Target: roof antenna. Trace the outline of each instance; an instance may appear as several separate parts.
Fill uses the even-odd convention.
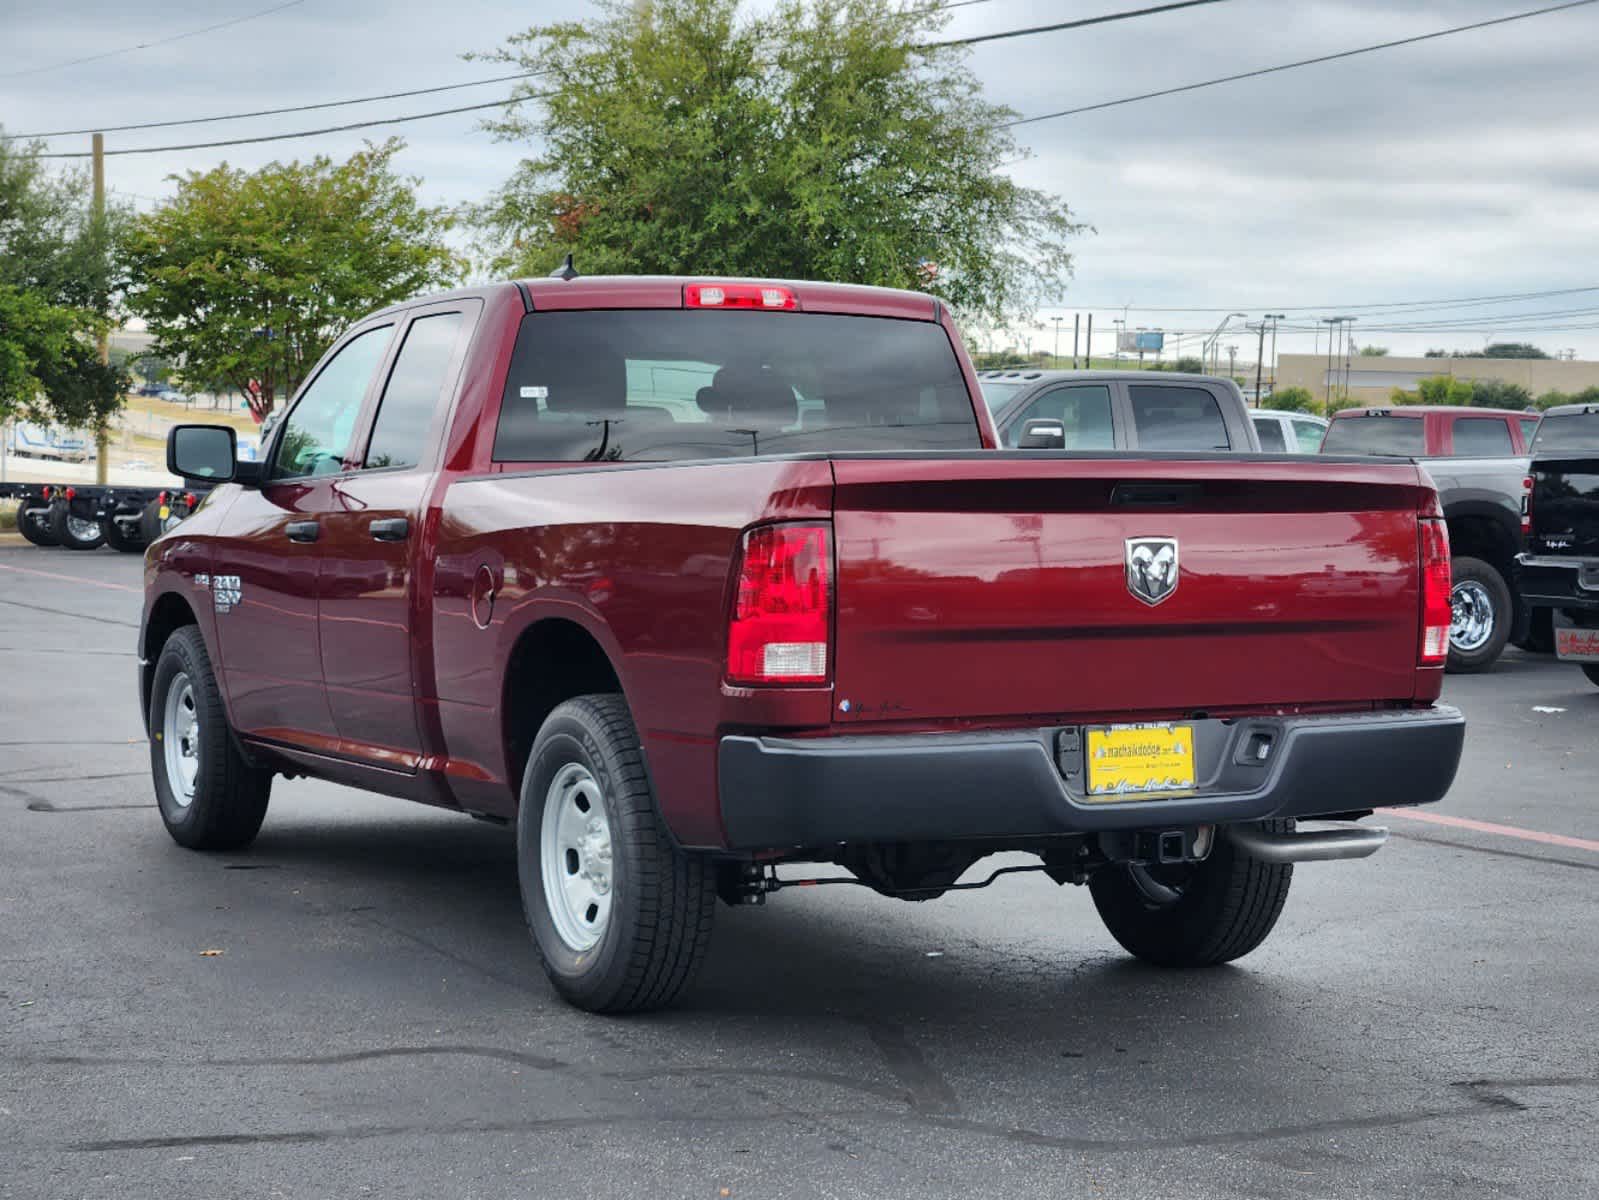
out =
[[[568,252],[561,265],[550,273],[550,278],[557,278],[568,281],[578,277],[578,273],[575,268],[573,260],[573,254]]]

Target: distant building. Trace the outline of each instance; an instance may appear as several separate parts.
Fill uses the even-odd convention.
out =
[[[1320,402],[1327,394],[1330,380],[1334,396],[1341,394],[1347,381],[1348,396],[1359,405],[1386,404],[1394,387],[1413,392],[1421,380],[1444,375],[1470,381],[1493,380],[1519,384],[1536,397],[1551,390],[1572,394],[1599,383],[1599,362],[1574,360],[1373,356],[1352,356],[1346,374],[1343,359],[1335,359],[1330,373],[1326,354],[1280,354],[1276,374],[1277,388],[1304,387]]]

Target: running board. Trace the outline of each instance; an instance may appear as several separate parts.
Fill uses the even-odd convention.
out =
[[[1268,863],[1291,863],[1365,858],[1384,846],[1388,838],[1387,827],[1358,825],[1352,822],[1317,822],[1322,828],[1282,833],[1264,831],[1256,826],[1226,826],[1225,833],[1239,848],[1252,857]]]

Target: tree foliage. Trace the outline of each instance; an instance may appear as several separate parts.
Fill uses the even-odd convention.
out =
[[[1495,343],[1486,347],[1478,357],[1508,359],[1547,359],[1551,356],[1541,349],[1529,343],[1511,342],[1509,343]]]
[[[1530,389],[1520,384],[1499,379],[1473,380],[1473,388],[1470,404],[1477,407],[1518,410],[1524,409],[1534,402]]]
[[[1375,345],[1367,345],[1359,348],[1358,353],[1359,357],[1386,357],[1389,353],[1389,348],[1385,346]]]
[[[1541,410],[1569,404],[1599,404],[1599,385],[1592,385],[1576,393],[1567,393],[1556,390],[1550,390],[1538,396],[1534,402],[1535,406]]]
[[[179,375],[190,388],[240,392],[260,420],[271,410],[277,394],[291,394],[343,327],[371,311],[457,279],[465,266],[444,240],[454,220],[446,210],[420,205],[414,180],[396,175],[391,162],[404,143],[392,140],[367,147],[341,164],[321,155],[307,162],[272,163],[252,173],[224,166],[179,177],[173,200],[137,220],[125,242],[134,283],[127,301],[156,337],[150,353],[181,364]]]
[[[1291,386],[1274,390],[1261,403],[1262,407],[1276,410],[1310,412],[1314,409],[1315,401],[1310,391],[1305,387]]]
[[[114,205],[100,218],[92,212],[89,183],[82,171],[51,175],[43,168],[37,144],[18,145],[0,140],[0,420],[19,413],[70,426],[101,429],[121,404],[125,378],[118,369],[100,363],[94,338],[109,327],[113,298],[123,283],[114,250],[117,231],[126,214]]]
[[[931,45],[948,19],[936,6],[904,0],[782,0],[772,12],[746,14],[739,0],[655,0],[649,5],[603,0],[596,20],[532,27],[486,58],[529,70],[556,69],[519,88],[534,104],[488,124],[501,139],[538,145],[477,218],[492,269],[543,274],[572,252],[580,271],[741,275],[859,282],[924,290],[991,324],[1026,312],[1058,291],[1070,271],[1069,240],[1083,230],[1058,197],[1017,185],[1001,168],[1024,154],[1004,124],[1016,114],[986,101],[959,48]]]

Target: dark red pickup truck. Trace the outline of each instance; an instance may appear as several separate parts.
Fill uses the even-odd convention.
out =
[[[673,998],[703,957],[716,899],[747,904],[788,883],[778,864],[833,863],[884,894],[919,900],[944,892],[986,854],[1026,851],[1058,882],[1087,883],[1112,934],[1135,955],[1170,965],[1216,964],[1249,952],[1275,924],[1295,861],[1369,855],[1386,833],[1353,823],[1376,807],[1434,802],[1451,786],[1464,738],[1460,714],[1437,704],[1450,620],[1447,536],[1430,479],[1413,462],[1277,456],[1000,450],[949,312],[924,295],[831,284],[587,277],[510,283],[430,298],[371,315],[336,343],[295,399],[259,464],[236,464],[228,429],[184,426],[168,442],[176,473],[219,483],[194,515],[148,550],[140,677],[161,816],[177,842],[199,849],[240,849],[259,829],[273,774],[309,775],[517,824],[522,895],[535,941],[554,985],[573,1003],[603,1011],[653,1007]],[[1294,818],[1342,818],[1342,827],[1296,829]]]

